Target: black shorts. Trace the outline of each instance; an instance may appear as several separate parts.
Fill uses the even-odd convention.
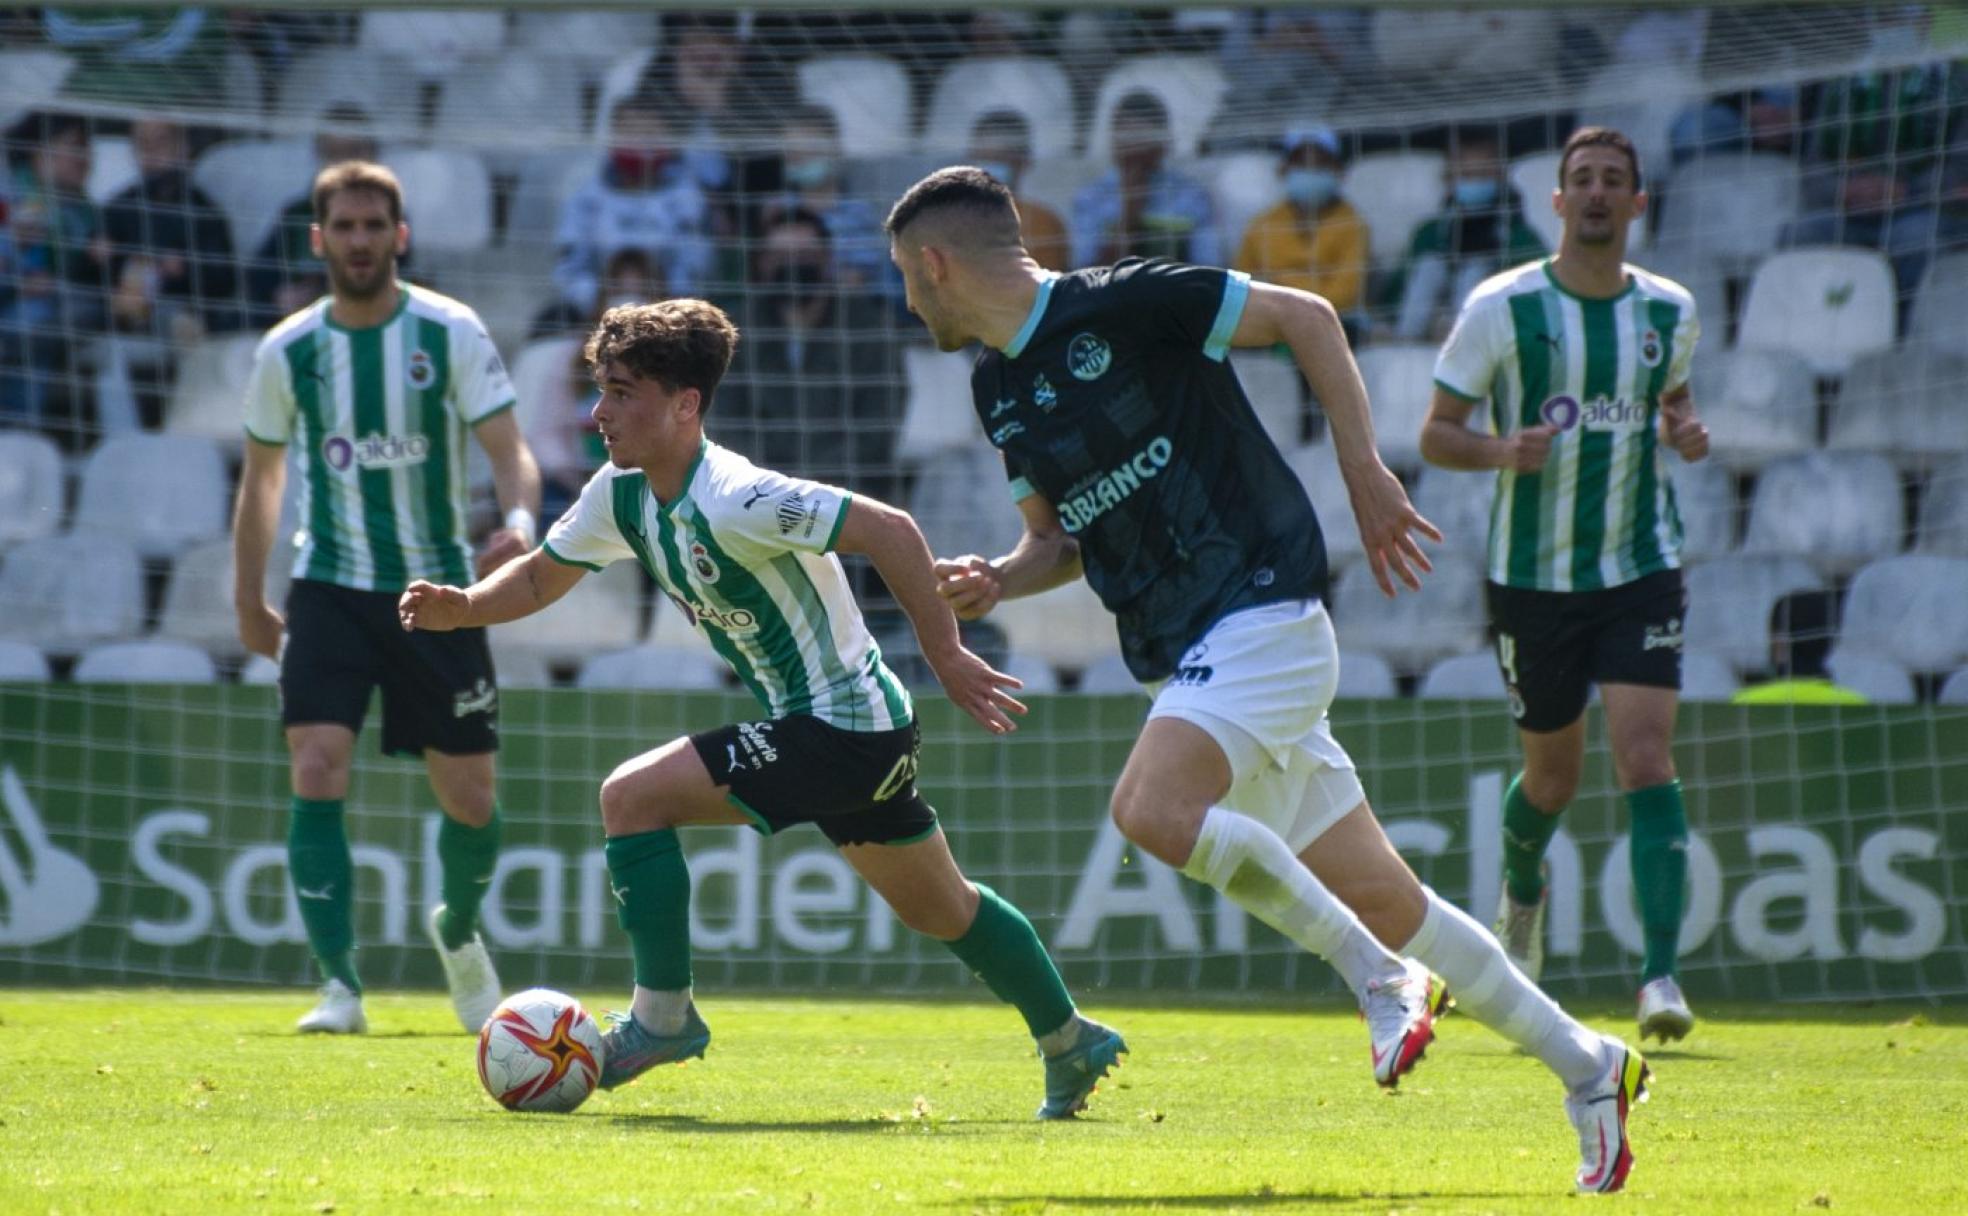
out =
[[[937,817],[915,787],[920,737],[917,724],[889,731],[857,732],[838,728],[810,715],[741,723],[691,735],[690,740],[716,784],[730,787],[727,796],[766,836],[796,824],[814,823],[834,845],[912,843],[936,831]]]
[[[1660,571],[1619,587],[1584,592],[1552,592],[1486,584],[1486,592],[1497,657],[1508,693],[1512,715],[1521,729],[1541,733],[1559,730],[1575,722],[1584,711],[1590,684],[1616,683],[1679,689],[1686,597],[1681,570]]]
[[[286,608],[286,639],[279,678],[283,726],[337,722],[359,732],[374,688],[381,686],[383,702],[382,752],[393,755],[421,756],[426,749],[457,756],[497,751],[497,690],[494,670],[484,629],[405,633],[397,617],[397,593],[364,591],[313,580],[295,579],[290,587]]]

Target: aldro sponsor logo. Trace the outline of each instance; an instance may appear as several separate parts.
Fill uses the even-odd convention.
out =
[[[331,435],[322,442],[322,457],[331,469],[341,473],[354,466],[364,471],[416,466],[424,462],[430,453],[430,441],[422,433],[402,436],[373,433],[355,440],[339,435]]]
[[[1647,412],[1645,403],[1629,401],[1622,397],[1610,398],[1601,394],[1584,403],[1569,395],[1554,396],[1546,400],[1540,408],[1540,418],[1546,424],[1560,431],[1579,429],[1590,431],[1629,431],[1643,429]]]
[[[751,631],[757,627],[757,619],[751,611],[740,608],[727,611],[687,599],[679,595],[670,594],[671,601],[692,623],[714,627],[726,633],[739,633]]]
[[[1157,435],[1131,457],[1100,476],[1083,490],[1070,496],[1058,507],[1062,523],[1069,534],[1078,532],[1134,494],[1143,483],[1156,477],[1168,464],[1172,456],[1172,442],[1166,437]]]

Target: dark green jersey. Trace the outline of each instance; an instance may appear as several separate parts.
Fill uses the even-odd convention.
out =
[[[1055,507],[1065,529],[1078,542],[1087,581],[1117,619],[1123,656],[1134,676],[1147,682],[1171,675],[1181,654],[1226,613],[1264,603],[1325,596],[1328,571],[1322,534],[1304,489],[1261,427],[1225,357],[1249,292],[1248,275],[1158,260],[1132,259],[1046,279],[1023,327],[1003,351],[986,350],[972,375],[974,405],[988,435],[1004,456],[1015,499],[1037,494]]]

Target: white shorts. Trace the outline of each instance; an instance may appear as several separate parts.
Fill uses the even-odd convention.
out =
[[[1222,748],[1231,768],[1232,785],[1220,805],[1265,823],[1298,854],[1365,799],[1364,790],[1349,756],[1332,736],[1326,712],[1338,688],[1338,654],[1333,629],[1323,605],[1314,599],[1259,606],[1228,615],[1184,655],[1174,676],[1148,689],[1154,700],[1148,716],[1178,718],[1205,730]]]

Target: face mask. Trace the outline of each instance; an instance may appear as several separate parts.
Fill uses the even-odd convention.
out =
[[[1315,209],[1323,206],[1334,198],[1338,191],[1338,177],[1331,170],[1308,168],[1292,168],[1285,173],[1283,181],[1285,195],[1292,202],[1300,206]]]
[[[814,189],[825,185],[833,179],[835,172],[834,162],[826,157],[790,163],[785,168],[785,179],[793,187],[803,190]]]
[[[1451,190],[1457,206],[1470,209],[1488,208],[1494,205],[1499,195],[1499,187],[1495,179],[1488,178],[1456,179]]]
[[[674,156],[668,149],[654,149],[619,147],[610,151],[610,164],[615,175],[620,181],[636,184],[651,183],[659,179],[663,171]]]

